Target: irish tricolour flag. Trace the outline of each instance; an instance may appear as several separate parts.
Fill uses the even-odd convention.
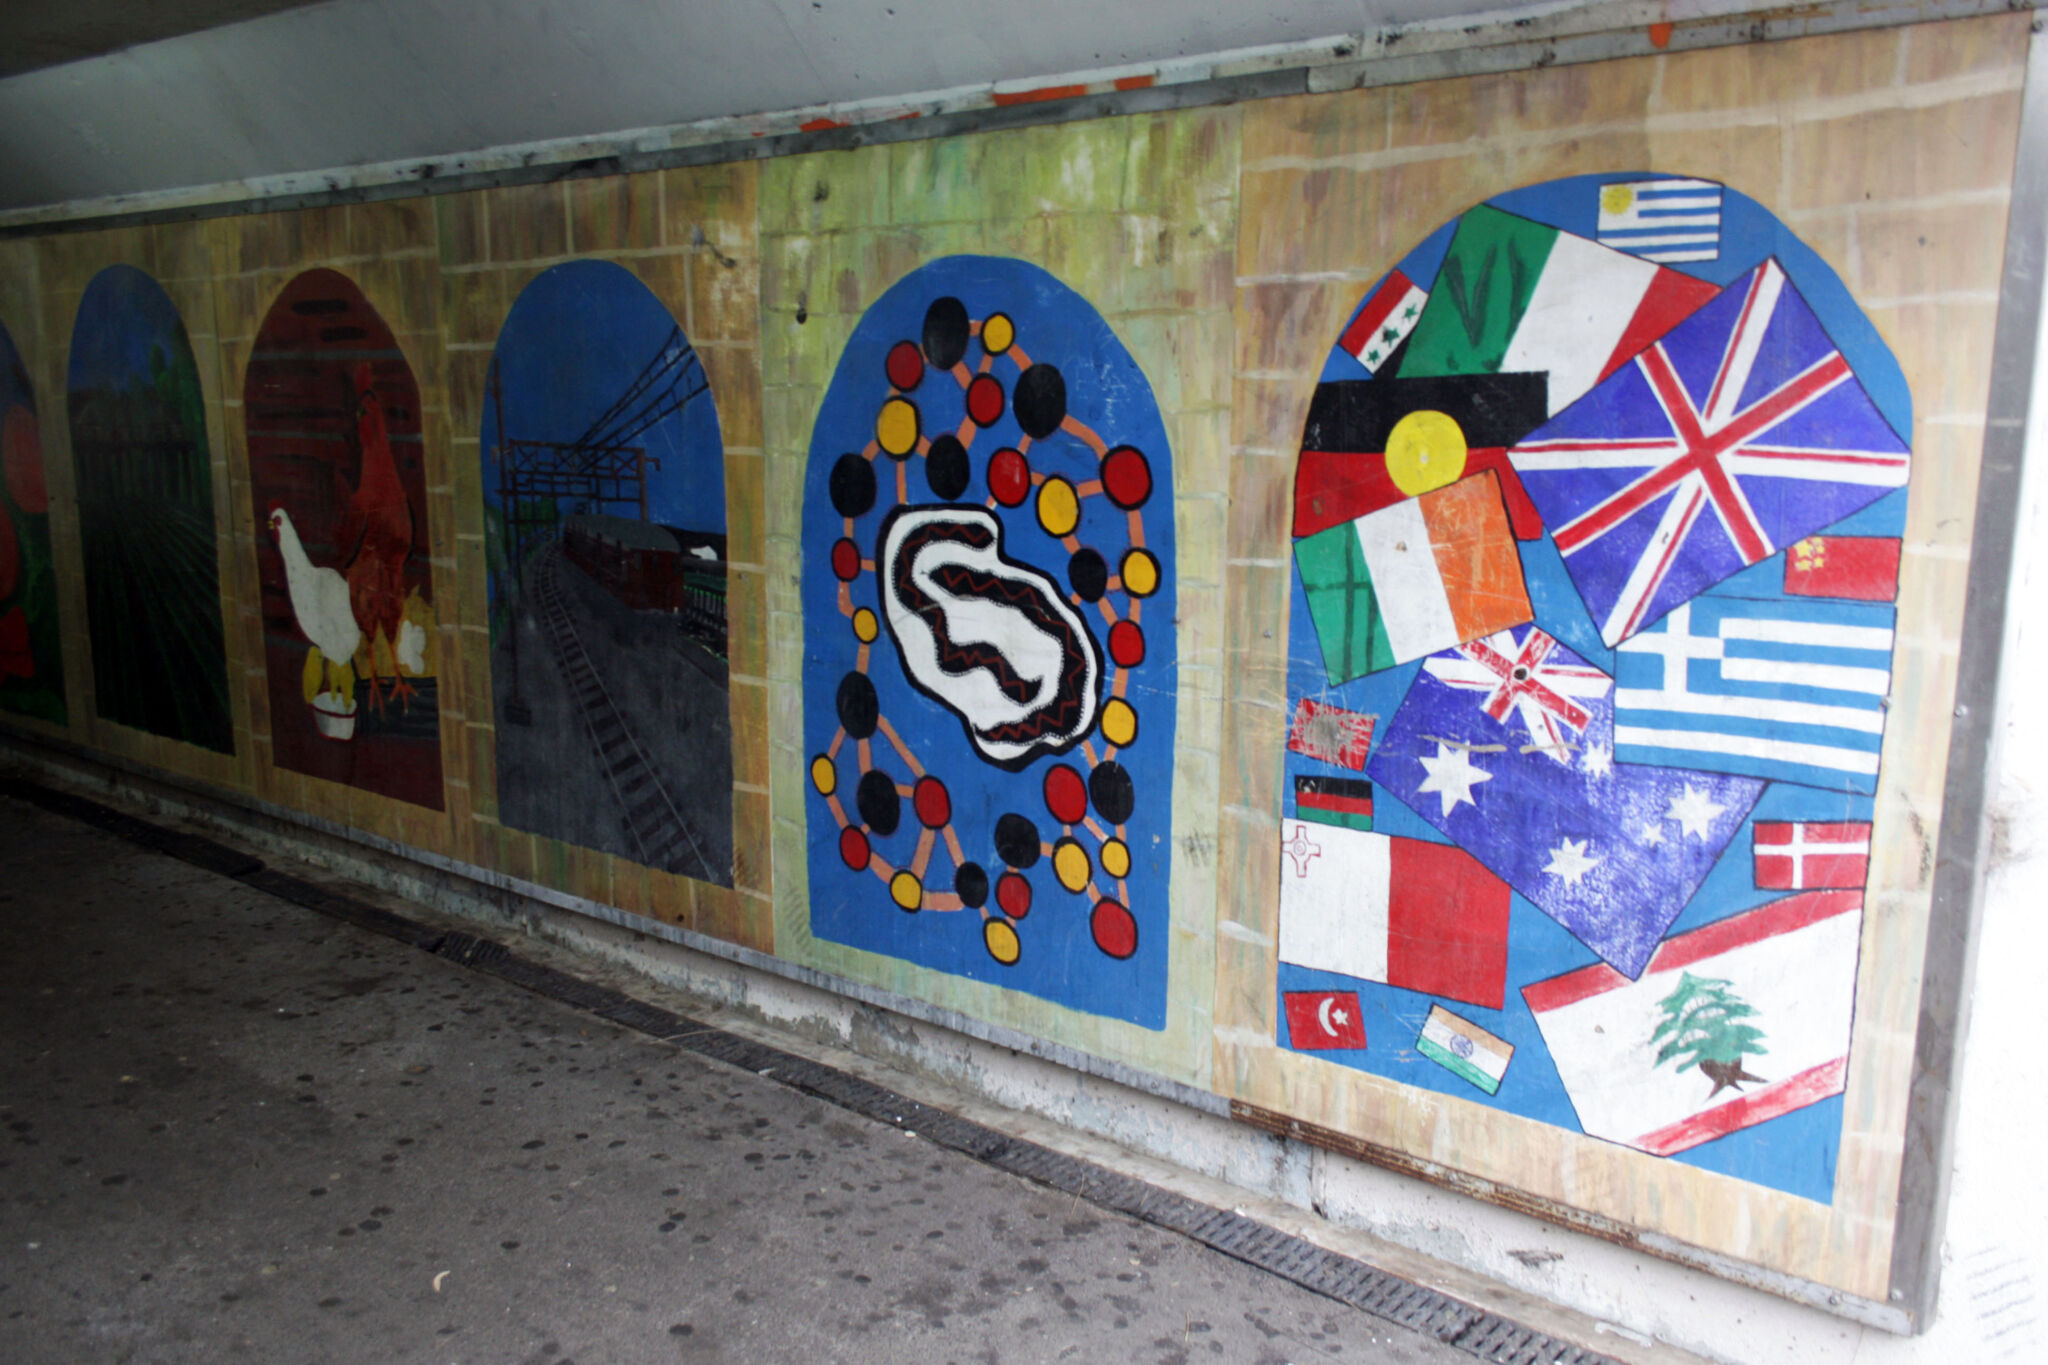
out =
[[[1536,983],[1522,989],[1585,1132],[1660,1156],[1679,1152],[1841,1093],[1845,1083],[1861,926],[1861,891],[1828,890],[1789,896],[1665,940],[1635,982],[1602,963]]]
[[[1431,654],[1532,619],[1516,546],[1494,472],[1487,471],[1296,540],[1295,554],[1314,627],[1332,685]]]
[[[1555,415],[1715,295],[1715,285],[1558,229],[1483,205],[1463,214],[1408,346],[1400,373],[1405,379],[1430,375],[1541,371],[1548,374],[1548,411]]]

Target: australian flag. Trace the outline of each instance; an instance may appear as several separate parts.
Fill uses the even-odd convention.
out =
[[[1471,661],[1452,649],[1425,661],[1366,769],[1383,793],[1393,795],[1631,979],[1641,974],[1661,939],[1741,826],[1765,785],[1751,778],[1614,762],[1611,690],[1582,685],[1555,700],[1574,714],[1559,729],[1576,737],[1565,756],[1549,736],[1531,734],[1521,707],[1489,706],[1488,692],[1465,685],[1459,675]],[[1563,645],[1554,643],[1544,652],[1546,665],[1582,679],[1599,671]],[[1527,643],[1516,636],[1515,654]]]
[[[1606,644],[1615,645],[1702,591],[1907,483],[1910,448],[1888,424],[1777,260],[1768,258],[1509,452]]]

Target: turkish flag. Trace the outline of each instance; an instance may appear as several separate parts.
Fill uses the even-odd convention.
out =
[[[1284,993],[1284,999],[1291,1045],[1297,1050],[1364,1049],[1368,1045],[1361,1018],[1359,997],[1355,991],[1303,991]]]

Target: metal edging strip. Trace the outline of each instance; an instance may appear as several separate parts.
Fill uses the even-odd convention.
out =
[[[1921,1333],[1932,1323],[1939,1285],[1940,1253],[1950,1187],[1959,1071],[1968,1022],[1989,838],[1987,803],[2027,436],[2043,307],[2044,259],[2048,259],[2048,46],[2037,18],[2030,41],[1996,326],[1941,822],[1933,880],[1891,1262],[1889,1295]]]

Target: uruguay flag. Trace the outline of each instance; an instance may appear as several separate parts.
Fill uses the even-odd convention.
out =
[[[1875,789],[1889,689],[1895,613],[1890,605],[1797,599],[1757,600],[1710,595],[1697,598],[1617,647],[1614,754],[1619,762],[1682,767],[1765,778],[1825,789],[1871,794]]]

